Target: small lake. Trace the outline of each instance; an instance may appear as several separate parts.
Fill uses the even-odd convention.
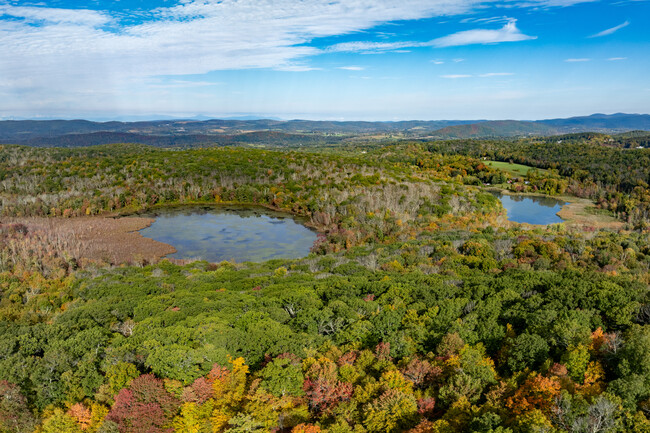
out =
[[[198,207],[193,206],[157,210],[140,216],[155,218],[155,222],[150,226],[139,231],[141,235],[173,246],[178,251],[166,257],[181,259],[197,259],[215,262],[226,260],[257,262],[280,258],[286,259],[299,258],[308,255],[311,247],[316,239],[316,233],[300,223],[290,215],[272,211],[261,207],[230,206]]]
[[[506,195],[497,193],[495,194],[501,201],[503,206],[506,210],[508,219],[515,222],[542,225],[560,223],[565,220],[556,215],[566,202],[564,202],[553,198],[517,195]]]

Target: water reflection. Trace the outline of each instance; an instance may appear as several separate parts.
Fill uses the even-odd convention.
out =
[[[157,219],[152,225],[140,231],[143,236],[174,246],[177,252],[168,257],[183,259],[196,258],[213,262],[225,260],[246,261],[263,261],[276,258],[297,258],[306,256],[316,238],[316,233],[301,225],[298,220],[287,214],[272,211],[258,207],[236,206],[220,206],[216,207],[184,207],[163,209],[144,215]]]
[[[517,195],[506,195],[495,193],[502,203],[507,212],[508,220],[520,223],[539,224],[541,225],[559,223],[564,222],[557,214],[565,203],[560,200],[548,197],[544,197]]]

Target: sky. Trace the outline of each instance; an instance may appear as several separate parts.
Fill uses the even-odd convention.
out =
[[[650,0],[513,0],[493,1],[457,0],[53,0],[46,1],[0,0],[0,119],[34,118],[139,119],[204,116],[211,117],[259,116],[286,119],[343,120],[540,119],[604,113],[650,113]]]

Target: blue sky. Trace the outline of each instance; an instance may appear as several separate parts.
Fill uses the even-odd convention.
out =
[[[450,119],[535,119],[615,112],[650,113],[650,1],[638,0],[594,1],[566,0],[519,0],[497,1],[453,0],[236,0],[98,1],[86,0],[16,1],[0,0],[0,118],[75,118],[104,119],[128,116],[204,116],[219,117],[250,115],[290,118],[353,120]]]

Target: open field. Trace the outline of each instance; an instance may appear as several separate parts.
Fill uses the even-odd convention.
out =
[[[534,167],[518,164],[499,161],[484,161],[487,165],[493,168],[501,170],[510,174],[514,176],[526,176],[531,169],[534,169]],[[540,172],[544,172],[547,170],[537,169]]]

